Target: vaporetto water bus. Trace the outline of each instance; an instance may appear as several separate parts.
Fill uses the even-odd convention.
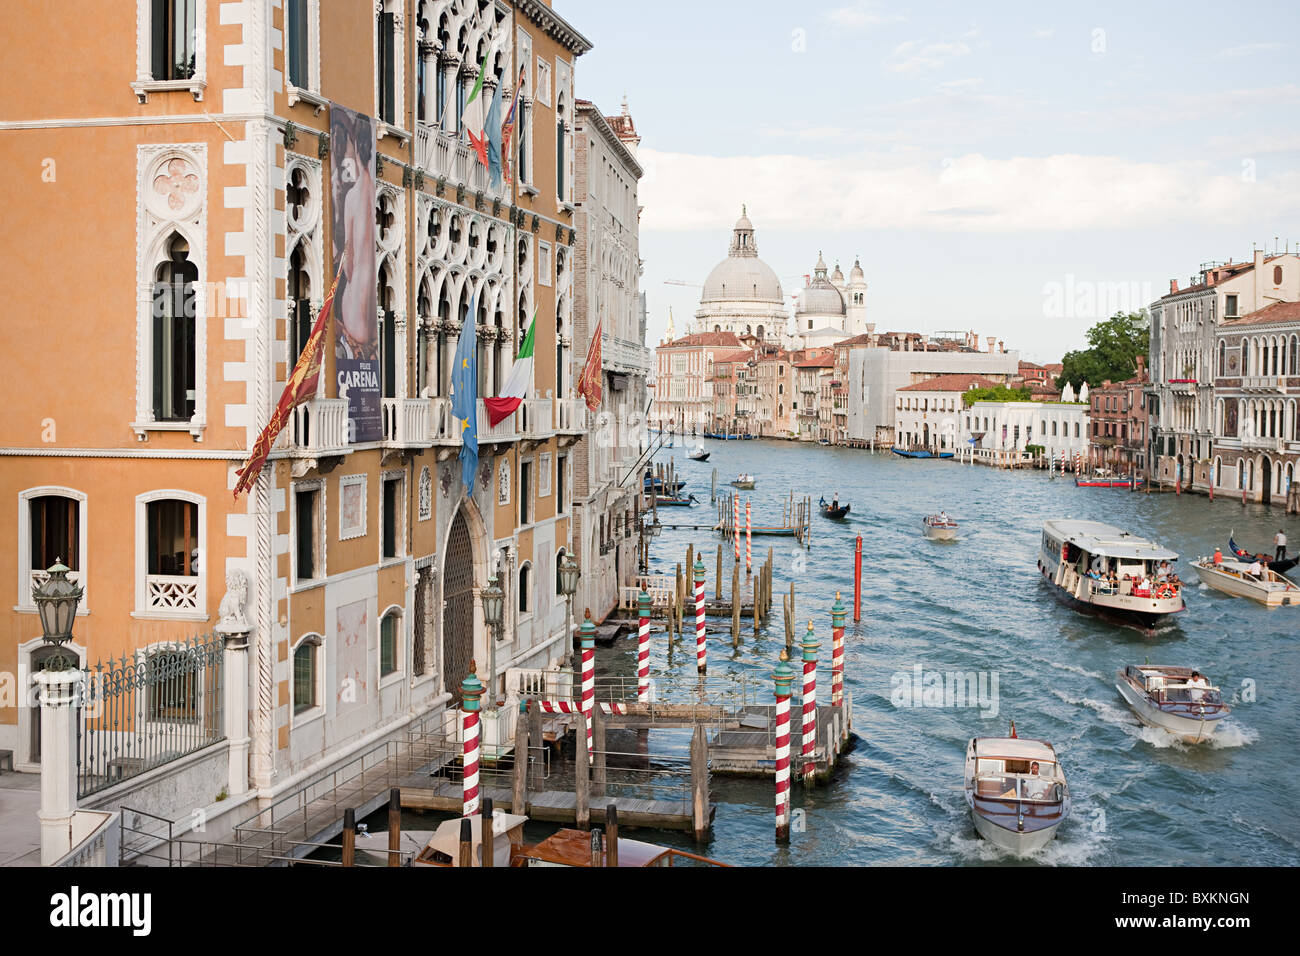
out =
[[[1038,566],[1057,598],[1074,609],[1097,614],[1150,629],[1167,615],[1184,609],[1181,583],[1163,579],[1162,570],[1167,576],[1178,557],[1176,553],[1121,529],[1099,522],[1068,519],[1052,519],[1044,524]]]

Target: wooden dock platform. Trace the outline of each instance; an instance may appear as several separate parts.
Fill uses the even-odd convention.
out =
[[[606,806],[613,804],[617,807],[620,826],[657,828],[690,832],[693,828],[691,801],[640,799],[618,796],[593,796],[588,816],[591,823],[604,823]],[[403,808],[453,813],[460,813],[464,794],[459,783],[449,781],[432,787],[401,787],[401,800]],[[524,811],[530,819],[549,822],[573,824],[577,823],[577,800],[574,791],[550,790],[528,794]],[[512,790],[502,787],[482,788],[482,796],[492,799],[496,809],[514,813]],[[708,810],[710,826],[712,821],[714,809],[711,804]]]

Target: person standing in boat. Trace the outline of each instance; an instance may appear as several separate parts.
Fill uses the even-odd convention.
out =
[[[1275,539],[1276,552],[1275,559],[1279,561],[1284,560],[1286,556],[1287,546],[1287,538],[1283,529],[1279,529]]]
[[[1255,560],[1250,566],[1247,573],[1257,579],[1262,580],[1264,568],[1260,559],[1257,556]]]
[[[838,493],[837,491],[833,493],[833,497],[831,505],[831,510],[837,510],[839,506],[838,503]]]

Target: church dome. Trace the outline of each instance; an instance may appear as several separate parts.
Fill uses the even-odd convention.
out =
[[[736,301],[752,301],[784,305],[784,298],[778,277],[772,269],[758,257],[752,224],[742,208],[742,215],[733,228],[733,236],[727,257],[715,266],[706,279],[701,296],[701,303]]]
[[[796,303],[796,315],[828,315],[843,316],[846,311],[843,297],[836,287],[827,277],[825,264],[819,252],[819,258],[814,270],[814,279],[800,291]]]

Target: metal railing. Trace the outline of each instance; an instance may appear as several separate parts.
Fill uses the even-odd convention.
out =
[[[236,825],[234,831],[236,844],[244,848],[262,847],[271,853],[283,854],[290,839],[309,840],[331,820],[339,819],[345,809],[363,802],[373,789],[376,795],[400,784],[403,779],[459,756],[459,746],[454,735],[456,711],[440,711],[426,716],[407,730],[405,737],[380,742],[332,770],[323,773]]]
[[[77,724],[77,796],[84,797],[226,739],[222,710],[224,641],[219,635],[210,634],[180,643],[156,646],[132,658],[123,657],[84,671],[81,697],[83,713]]]
[[[120,811],[120,862],[140,866],[180,867],[187,866],[256,867],[269,865],[274,859],[267,847],[242,845],[237,843],[187,838],[198,832],[189,817],[175,821],[141,810],[123,806]]]

